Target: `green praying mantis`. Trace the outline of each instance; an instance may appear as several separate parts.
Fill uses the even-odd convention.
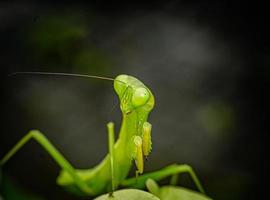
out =
[[[141,189],[145,187],[146,180],[150,178],[156,181],[158,181],[172,175],[172,182],[179,173],[189,173],[199,191],[204,194],[204,190],[192,168],[188,165],[171,165],[157,171],[143,174],[144,168],[144,161],[150,153],[152,148],[151,133],[152,126],[148,121],[149,114],[154,107],[155,101],[151,90],[135,77],[127,75],[118,75],[115,79],[95,76],[60,73],[34,72],[21,72],[25,74],[35,74],[74,75],[84,77],[97,78],[109,80],[113,81],[115,91],[118,96],[122,113],[122,122],[118,138],[115,142],[114,125],[112,121],[107,124],[109,153],[97,166],[89,169],[75,169],[44,135],[44,134],[37,130],[32,130],[21,139],[0,161],[1,166],[5,165],[10,158],[30,140],[33,139],[43,147],[61,168],[60,173],[56,180],[57,184],[62,187],[75,194],[85,196],[96,196],[108,192],[112,192],[120,187],[124,187]],[[136,169],[136,176],[132,178],[127,178],[128,174],[131,169],[133,161],[135,161]]]

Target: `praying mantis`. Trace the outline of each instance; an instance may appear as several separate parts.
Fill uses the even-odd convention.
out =
[[[156,181],[163,179],[169,176],[175,177],[180,173],[189,173],[199,191],[204,194],[204,190],[198,178],[192,168],[188,165],[171,165],[157,171],[143,174],[144,168],[144,161],[150,153],[152,148],[151,132],[152,126],[148,121],[148,117],[151,111],[154,107],[155,101],[154,96],[149,88],[136,78],[129,75],[119,75],[114,79],[110,78],[86,75],[75,75],[77,76],[104,79],[113,81],[114,85],[114,89],[119,99],[122,116],[122,122],[118,138],[115,142],[114,123],[110,122],[107,124],[109,153],[97,166],[89,169],[75,169],[59,151],[54,146],[44,134],[37,130],[32,130],[25,135],[0,161],[1,168],[5,165],[10,158],[30,140],[32,139],[42,146],[45,150],[61,168],[60,173],[56,180],[56,183],[72,193],[83,196],[96,196],[108,192],[112,192],[120,187],[124,187],[141,189],[145,187],[146,180],[150,178]],[[135,161],[136,169],[136,176],[132,178],[127,178],[128,174],[131,169],[133,161]],[[39,74],[70,75],[76,74],[36,72],[25,72],[25,74]]]

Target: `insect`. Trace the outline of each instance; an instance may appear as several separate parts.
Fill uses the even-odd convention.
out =
[[[0,164],[2,166],[20,149],[30,140],[33,139],[43,147],[61,168],[60,173],[56,180],[57,184],[65,188],[69,191],[78,195],[91,196],[96,196],[103,193],[112,192],[120,186],[124,187],[143,188],[147,179],[151,178],[157,181],[169,176],[181,173],[189,173],[200,192],[205,193],[196,175],[190,166],[186,165],[172,165],[151,173],[143,174],[144,168],[144,158],[148,156],[152,148],[151,134],[152,126],[148,121],[148,117],[154,106],[155,101],[151,90],[135,77],[127,75],[119,75],[114,79],[110,78],[93,76],[61,73],[35,72],[23,72],[20,74],[48,74],[87,77],[94,78],[104,79],[113,81],[115,91],[118,96],[122,113],[122,122],[118,138],[115,142],[114,135],[114,125],[112,121],[107,124],[109,153],[97,166],[89,169],[75,169],[44,135],[44,134],[37,130],[32,130],[28,133],[1,159]],[[136,173],[136,177],[132,178],[127,178],[129,172],[132,166],[134,160],[137,168]]]

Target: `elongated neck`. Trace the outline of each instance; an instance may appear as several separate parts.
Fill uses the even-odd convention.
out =
[[[142,127],[144,122],[147,121],[148,115],[149,114],[147,114],[141,110],[137,110],[129,114],[123,114],[123,118],[119,136],[119,139],[125,143],[128,143],[133,136],[137,135],[142,136]]]

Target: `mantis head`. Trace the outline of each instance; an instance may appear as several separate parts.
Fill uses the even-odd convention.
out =
[[[143,111],[147,113],[147,114],[153,109],[154,105],[154,97],[150,90],[140,81],[136,78],[132,76],[126,75],[121,75],[117,76],[114,82],[114,88],[119,97],[120,101],[120,107],[124,115],[125,114],[129,114],[133,112]]]

